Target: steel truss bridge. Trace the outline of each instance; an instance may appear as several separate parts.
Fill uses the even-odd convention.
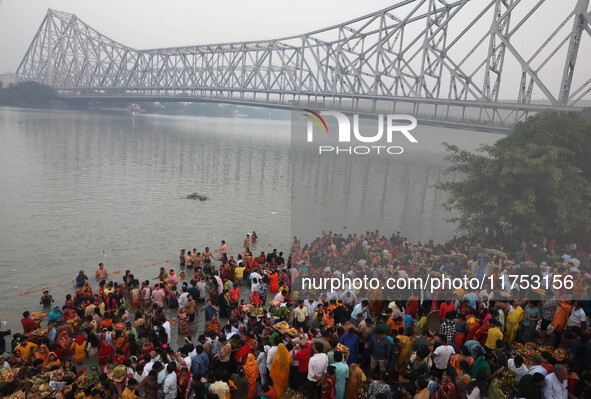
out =
[[[408,113],[427,123],[482,130],[506,130],[529,115],[548,109],[578,110],[591,89],[591,66],[588,58],[577,57],[591,34],[589,0],[402,0],[387,8],[344,23],[304,34],[279,39],[139,50],[121,44],[100,33],[72,14],[49,9],[17,71],[17,81],[34,81],[54,87],[63,99],[153,101],[208,101],[284,108],[311,107],[322,110],[349,110],[360,113]]]

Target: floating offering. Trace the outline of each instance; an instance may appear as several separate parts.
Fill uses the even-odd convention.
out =
[[[204,195],[194,192],[194,193],[188,195],[186,198],[189,199],[204,201],[208,199],[208,197]]]

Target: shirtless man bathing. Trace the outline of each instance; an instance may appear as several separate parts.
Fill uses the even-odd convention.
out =
[[[107,271],[104,267],[104,265],[103,263],[99,263],[98,268],[95,273],[95,278],[98,280],[106,280],[107,278]]]

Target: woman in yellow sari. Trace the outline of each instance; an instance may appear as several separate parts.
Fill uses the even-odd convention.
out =
[[[244,371],[248,382],[249,390],[248,394],[247,399],[254,399],[256,394],[255,392],[257,383],[257,380],[259,376],[259,371],[258,364],[253,354],[248,354],[247,360],[244,366]]]
[[[92,289],[89,282],[87,281],[86,281],[82,289],[82,295],[87,298],[92,299],[93,296]]]
[[[411,337],[400,334],[396,336],[400,341],[400,352],[398,358],[399,373],[403,373],[407,371],[408,366],[408,362],[407,362],[410,358],[412,354],[414,345],[414,341]]]
[[[273,382],[273,387],[278,398],[283,397],[285,389],[288,385],[288,380],[291,362],[291,355],[284,344],[280,343],[278,346],[276,355],[273,359],[270,370],[270,376]]]
[[[515,338],[520,324],[523,319],[524,315],[524,311],[520,305],[520,301],[515,300],[512,305],[512,310],[510,310],[506,318],[505,331],[503,339],[508,346],[511,346]]]

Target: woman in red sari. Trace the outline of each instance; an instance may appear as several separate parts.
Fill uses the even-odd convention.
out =
[[[265,252],[261,252],[261,254],[256,258],[257,264],[261,265],[266,263],[266,257],[264,253]]]
[[[275,270],[272,274],[268,275],[268,276],[270,280],[269,291],[274,294],[276,294],[278,292],[279,288],[278,279],[279,281],[279,276],[277,272]]]
[[[115,352],[115,351],[112,346],[109,345],[106,340],[101,341],[101,346],[99,350],[98,361],[99,359],[99,365],[104,366],[102,365],[106,364],[107,359],[111,358],[113,353]]]
[[[458,398],[455,386],[451,379],[452,377],[449,375],[450,371],[446,370],[443,376],[443,378],[439,386],[439,388],[436,392],[434,398],[437,399],[456,399]],[[447,366],[450,367],[452,366]]]
[[[177,388],[179,395],[180,399],[184,397],[184,393],[186,392],[188,387],[191,382],[192,378],[192,374],[186,366],[183,366],[180,371],[181,372],[177,372]]]
[[[70,348],[72,343],[72,340],[69,335],[69,331],[64,329],[59,335],[57,341],[59,347],[60,347],[62,355],[70,352]]]
[[[253,304],[255,306],[263,305],[265,303],[260,299],[258,291],[254,291],[251,296],[251,304]]]
[[[412,295],[408,298],[406,309],[406,313],[410,315],[415,319],[418,309],[419,302],[419,298],[414,292],[410,294]]]
[[[113,361],[115,364],[122,365],[126,358],[126,355],[119,349],[117,349],[115,355],[114,357],[113,355]]]
[[[148,354],[155,350],[155,348],[150,339],[151,338],[146,338],[146,339],[142,347],[142,352]]]
[[[239,348],[235,354],[235,358],[237,366],[245,365],[247,357],[251,352],[252,348],[241,339],[238,343]]]
[[[482,325],[476,332],[474,338],[484,347],[488,337],[489,324],[488,322],[484,324],[482,324]]]

